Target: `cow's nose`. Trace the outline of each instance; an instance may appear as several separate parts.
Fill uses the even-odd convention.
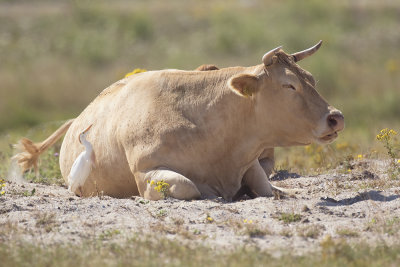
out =
[[[335,131],[340,131],[344,129],[344,125],[345,125],[344,121],[344,117],[342,113],[338,111],[334,111],[336,112],[332,112],[327,118],[327,122],[329,126],[330,127]]]

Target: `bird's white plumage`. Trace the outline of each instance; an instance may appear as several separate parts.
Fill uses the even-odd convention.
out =
[[[69,191],[77,193],[78,188],[82,196],[81,189],[90,173],[93,164],[94,154],[92,146],[86,139],[86,135],[91,126],[90,126],[78,136],[81,143],[85,146],[85,150],[79,155],[73,164],[70,173],[68,177]]]

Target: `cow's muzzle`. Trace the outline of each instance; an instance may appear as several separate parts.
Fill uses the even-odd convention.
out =
[[[345,126],[344,118],[343,114],[339,111],[338,110],[334,110],[327,115],[325,122],[327,126],[327,131],[326,131],[321,135],[317,138],[317,142],[325,144],[330,143],[335,139],[337,138],[338,134],[338,132],[343,130]]]
[[[339,111],[334,111],[334,112],[329,115],[328,114],[327,121],[328,125],[333,131],[338,132],[343,130],[345,125],[344,121],[344,117],[342,113]]]

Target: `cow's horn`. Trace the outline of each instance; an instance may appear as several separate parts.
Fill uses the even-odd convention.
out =
[[[271,65],[272,63],[272,58],[279,49],[281,49],[282,46],[280,46],[278,47],[274,49],[273,49],[265,54],[264,55],[262,59],[263,62],[265,66]]]
[[[310,48],[296,53],[292,54],[293,57],[295,62],[297,62],[311,55],[317,51],[320,47],[322,43],[322,40],[320,40],[317,44]]]

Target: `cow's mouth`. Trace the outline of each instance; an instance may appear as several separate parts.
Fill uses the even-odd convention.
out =
[[[334,132],[329,134],[322,137],[319,137],[318,140],[320,143],[324,143],[325,144],[330,143],[337,138],[338,134],[336,131]]]

